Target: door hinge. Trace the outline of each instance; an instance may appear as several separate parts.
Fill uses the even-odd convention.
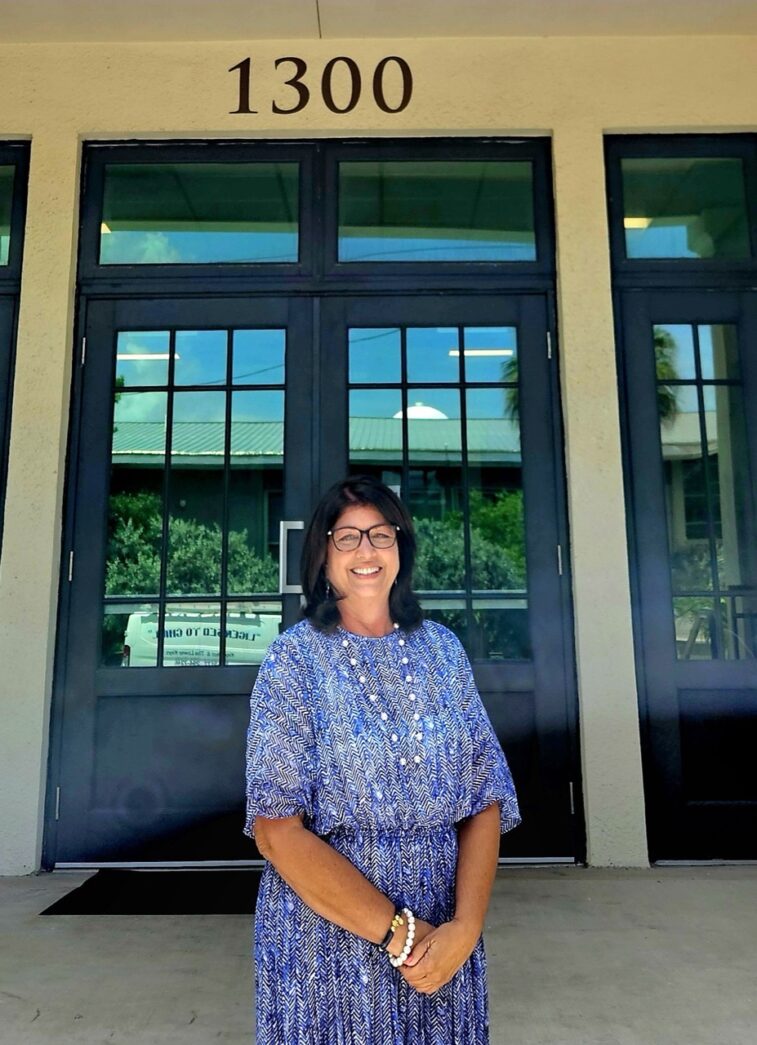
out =
[[[574,789],[574,785],[572,779],[569,783],[569,791],[570,809],[571,817],[575,815]]]
[[[68,581],[71,582],[73,578],[74,560],[74,552],[72,549],[69,554],[68,575]]]
[[[82,337],[81,356],[80,365],[84,366],[86,358],[86,344],[87,340],[86,337]]]
[[[551,332],[547,331],[546,335],[547,341],[547,355],[548,359],[552,360],[552,347]]]
[[[561,577],[563,574],[562,548],[559,543],[557,546],[557,557],[558,573]]]
[[[55,808],[55,815],[54,817],[55,821],[58,821],[60,817],[60,796],[61,790],[60,786],[56,787]]]

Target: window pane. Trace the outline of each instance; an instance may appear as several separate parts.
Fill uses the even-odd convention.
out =
[[[170,334],[166,331],[143,331],[127,332],[121,331],[117,336],[116,369],[116,388],[158,385],[166,385],[168,377],[168,367],[170,351]]]
[[[351,471],[369,472],[376,475],[375,468],[380,467],[382,473],[378,477],[389,485],[394,485],[387,479],[382,477],[386,470],[396,475],[394,486],[399,483],[402,471],[402,400],[400,390],[388,389],[373,390],[359,389],[350,392],[349,457]]]
[[[515,327],[466,327],[464,331],[464,363],[465,381],[470,382],[517,382],[518,377],[517,358],[517,332]]]
[[[251,330],[236,330],[233,334],[233,370],[232,379],[234,384],[251,385],[283,384],[285,377],[285,361],[286,331],[278,329],[255,329]]]
[[[107,603],[104,609],[102,666],[111,667],[157,667],[158,645],[158,603]]]
[[[156,636],[158,604],[133,598],[124,603],[124,598],[159,595],[163,517],[163,475],[165,460],[167,394],[162,392],[115,392],[110,490],[108,508],[108,529],[102,629],[101,661],[104,666],[155,666],[157,662]],[[131,659],[125,648],[132,635],[135,653]]]
[[[228,545],[228,591],[234,594],[274,593],[278,591],[279,526],[283,509],[283,463],[284,391],[237,391],[232,395],[231,469],[229,490]]]
[[[221,574],[223,510],[223,482],[226,393],[210,391],[206,392],[179,392],[174,395],[169,493],[169,532],[166,589],[168,595],[205,594],[221,594]]]
[[[232,262],[277,263],[298,261],[298,165],[294,163],[225,163],[203,164],[176,163],[172,164],[106,164],[99,260],[101,264],[190,264]]]
[[[0,265],[8,265],[9,255],[12,209],[13,189],[15,170],[14,165],[1,165],[0,170]]]
[[[743,163],[739,158],[704,157],[676,158],[625,158],[621,160],[626,251],[628,258],[747,258],[750,252]]]
[[[466,161],[360,161],[339,163],[339,258],[340,262],[429,261],[534,261],[536,257],[532,166],[530,162]]]
[[[757,543],[751,498],[752,483],[741,382],[728,379],[739,374],[737,335],[734,327],[713,325],[677,329],[678,342],[699,348],[702,375],[718,375],[717,381],[698,379],[686,385],[658,379],[658,406],[664,467],[667,525],[674,603],[677,652],[681,659],[725,658],[738,659],[756,656],[755,633],[757,622]],[[655,329],[655,346],[658,350],[660,328]]]
[[[177,331],[175,340],[174,382],[178,385],[225,385],[227,378],[227,332],[223,330]]]
[[[349,333],[349,381],[354,384],[394,383],[401,381],[401,341],[400,330],[395,328],[350,328]]]
[[[221,608],[219,603],[171,603],[166,606],[165,616],[163,662],[163,666],[197,666],[218,665],[220,661]]]
[[[459,333],[457,327],[431,328],[409,328],[406,334],[407,356],[407,377],[409,382],[445,382],[456,383],[460,381],[460,356]]]
[[[226,615],[226,642],[225,663],[229,665],[250,664],[262,664],[267,648],[279,633],[281,621],[281,605],[270,602],[233,602],[228,604]]]

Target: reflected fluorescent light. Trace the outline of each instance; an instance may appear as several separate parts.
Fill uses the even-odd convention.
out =
[[[101,222],[101,234],[110,234],[112,230],[105,222]]]
[[[125,354],[117,354],[117,360],[126,361],[150,361],[169,360],[170,357],[169,353],[154,354],[148,353],[129,353]],[[180,355],[176,352],[175,359],[181,359]]]
[[[463,353],[465,357],[510,357],[514,355],[514,349],[483,349],[466,348]],[[461,352],[457,349],[452,349],[448,352],[450,357],[459,357]]]
[[[624,217],[624,229],[647,229],[652,223],[653,218],[643,217]]]

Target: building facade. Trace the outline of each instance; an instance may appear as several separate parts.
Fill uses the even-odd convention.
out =
[[[757,36],[728,35],[397,38],[267,39],[128,42],[21,42],[0,45],[3,121],[0,131],[0,393],[4,511],[0,568],[0,871],[12,874],[75,865],[235,863],[258,856],[241,832],[242,756],[249,687],[268,640],[298,615],[296,562],[302,525],[323,488],[350,470],[375,474],[398,489],[417,522],[420,546],[417,583],[429,614],[454,628],[465,644],[523,800],[524,825],[503,841],[502,859],[644,866],[650,861],[755,858],[756,794],[747,766],[757,718],[757,62]]]

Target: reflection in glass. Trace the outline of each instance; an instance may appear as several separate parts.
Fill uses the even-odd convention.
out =
[[[674,602],[677,656],[686,659],[720,658],[735,659],[757,656],[754,631],[757,602],[757,544],[750,497],[751,485],[742,385],[726,377],[739,374],[736,342],[730,327],[699,327],[689,338],[699,353],[700,374],[718,374],[718,382],[699,379],[684,385],[658,380],[658,403],[665,482],[668,539]],[[681,344],[689,340],[678,335]]]
[[[401,475],[403,454],[402,413],[401,393],[399,389],[360,389],[349,392],[349,457],[351,470],[369,471],[378,466]]]
[[[13,191],[15,169],[14,165],[0,165],[0,265],[7,265],[9,260]]]
[[[294,163],[148,163],[142,164],[106,164],[99,260],[101,264],[168,264],[292,262],[298,261],[298,165]]]
[[[473,588],[482,591],[519,591],[525,598],[526,574],[525,531],[519,422],[504,416],[507,409],[502,397],[504,389],[468,389],[466,393],[467,411],[468,473],[468,503],[471,531],[471,567]]]
[[[460,349],[458,328],[454,327],[446,327],[440,328],[431,327],[427,328],[409,328],[406,333],[407,357],[407,381],[412,382],[447,382],[451,383],[460,381]]]
[[[621,159],[626,252],[628,258],[747,258],[750,251],[743,162],[738,158],[710,157],[651,157]]]
[[[166,385],[168,378],[168,369],[170,350],[170,335],[168,331],[122,331],[117,334],[116,351],[116,388]]]
[[[221,606],[217,603],[187,603],[168,603],[165,612],[164,631],[163,666],[211,666],[220,664]]]
[[[228,521],[228,591],[234,594],[273,593],[278,590],[278,530],[283,508],[283,457],[284,391],[236,391],[232,397],[232,418]]]
[[[167,594],[221,594],[221,574],[223,509],[223,479],[226,393],[213,391],[175,392],[173,404],[168,547],[166,583]]]
[[[433,161],[355,161],[339,163],[339,262],[535,261],[536,257],[533,196],[533,174],[531,162],[489,160]]]
[[[348,332],[349,354],[349,381],[353,384],[398,383],[401,379],[401,341],[400,330],[396,328],[351,328]]]
[[[226,665],[243,664],[258,665],[262,663],[268,646],[278,636],[281,623],[281,605],[273,602],[230,602],[227,607],[226,618],[226,642],[225,661]]]
[[[485,382],[489,383],[510,382],[518,382],[517,359],[517,331],[515,327],[465,327],[464,332],[464,373],[466,382]]]
[[[158,647],[158,603],[127,603],[107,602],[104,607],[101,667],[157,667]]]
[[[532,654],[530,642],[527,599],[523,597],[497,603],[493,600],[474,600],[471,626],[469,624],[468,647],[474,659],[502,660],[521,659],[529,659]]]
[[[286,331],[278,329],[252,329],[250,330],[234,330],[233,335],[233,363],[232,380],[234,384],[266,385],[273,384],[283,384],[285,379],[285,357]]]
[[[739,380],[740,374],[738,351],[737,328],[732,324],[704,324],[697,327],[702,376],[703,380]]]
[[[175,345],[174,380],[176,385],[225,385],[227,377],[227,334],[225,330],[184,330],[176,332]]]

